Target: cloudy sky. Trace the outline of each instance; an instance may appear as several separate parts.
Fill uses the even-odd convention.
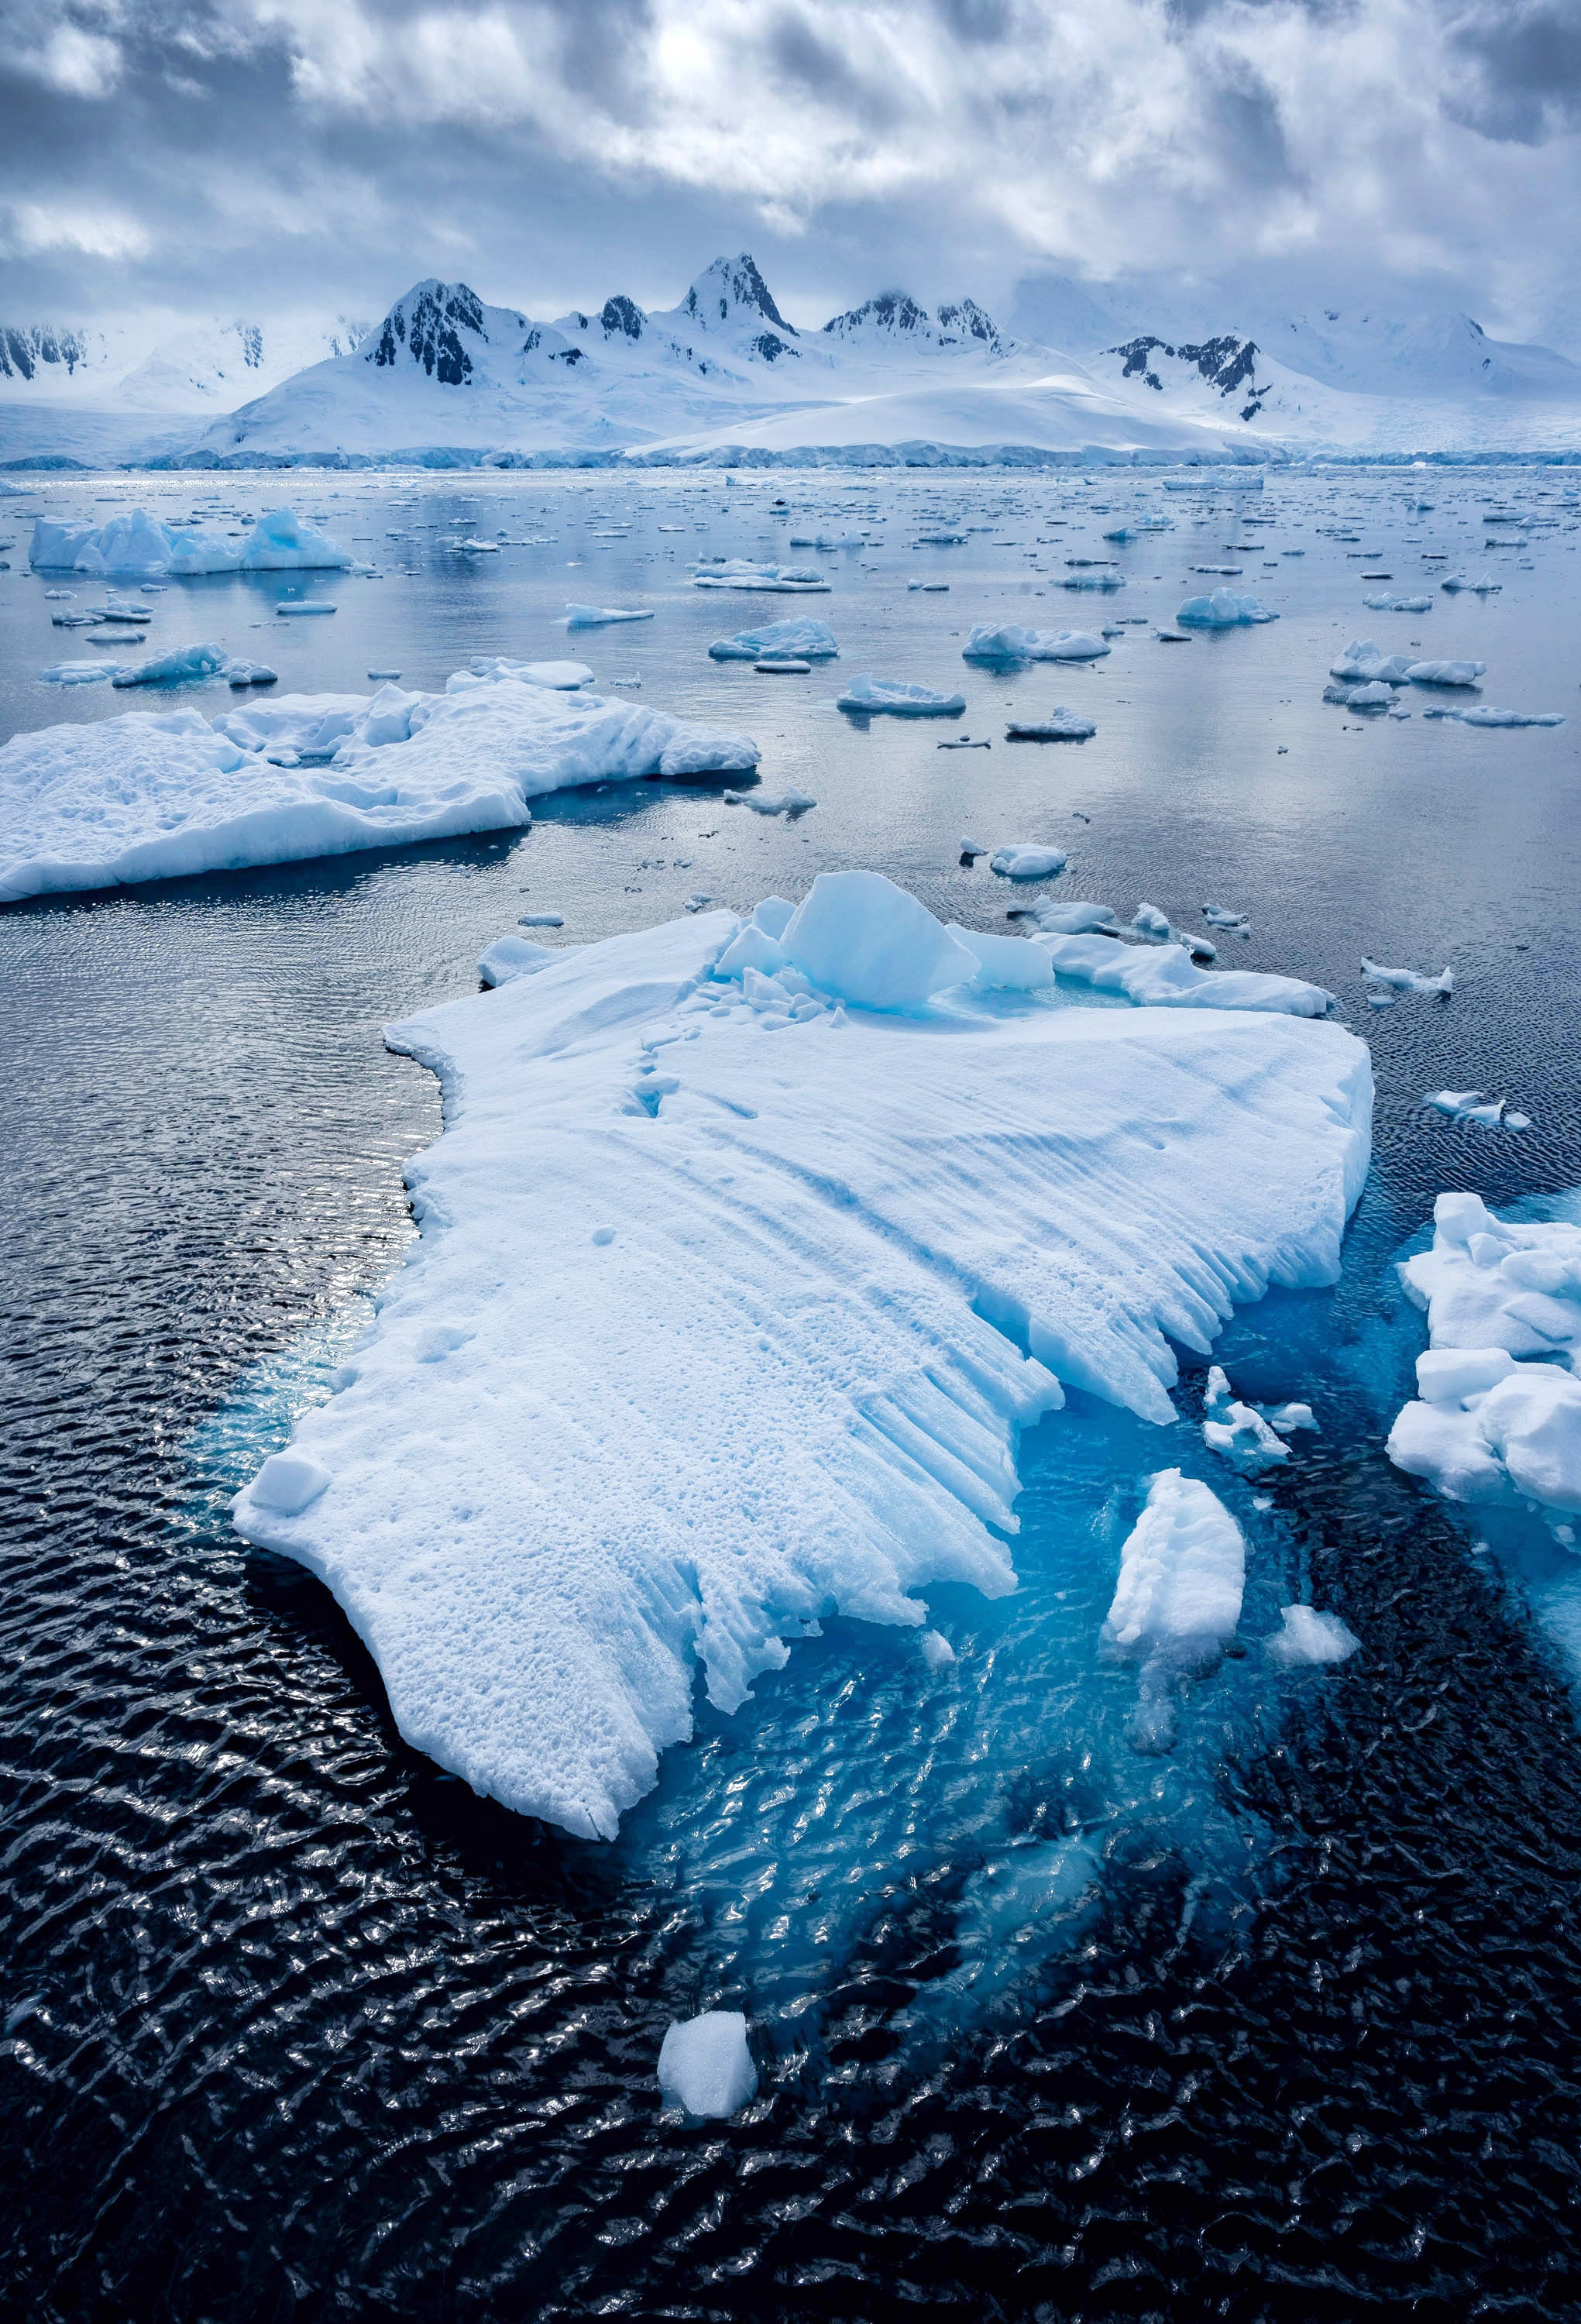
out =
[[[1062,272],[1100,281],[1136,272],[1227,284],[1246,312],[1334,299],[1468,308],[1492,328],[1577,346],[1573,224],[1581,181],[1581,0],[7,0],[0,16],[0,320],[94,322],[155,308],[196,316],[375,315],[415,279],[436,273],[543,316],[624,290],[647,307],[667,305],[715,253],[750,247],[791,318],[812,322],[880,287],[906,287],[928,300],[966,290],[1004,309],[1022,277]]]

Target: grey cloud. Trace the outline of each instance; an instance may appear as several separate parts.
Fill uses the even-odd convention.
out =
[[[1581,120],[1581,6],[1576,0],[1494,0],[1463,15],[1452,29],[1453,44],[1472,70],[1470,92],[1447,101],[1453,115],[1494,139],[1533,144]]]

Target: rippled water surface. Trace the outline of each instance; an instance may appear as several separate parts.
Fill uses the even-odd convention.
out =
[[[310,479],[296,501],[384,560],[385,580],[336,582],[337,616],[267,631],[283,687],[362,688],[374,666],[432,685],[475,652],[553,653],[565,599],[655,605],[656,621],[583,644],[602,679],[758,735],[765,785],[819,799],[794,825],[724,806],[712,786],[619,786],[547,803],[530,833],[17,907],[0,916],[0,1035],[6,1047],[0,1472],[5,1514],[1,2306],[41,2319],[583,2317],[1348,2319],[1575,2316],[1578,2230],[1581,1786],[1565,1562],[1475,1532],[1386,1463],[1381,1441],[1416,1343],[1386,1269],[1446,1184],[1506,1202],[1579,1184],[1576,733],[1358,719],[1318,699],[1334,650],[1354,635],[1489,660],[1484,698],[1525,710],[1574,706],[1577,513],[1560,474],[1299,477],[1244,504],[1123,479]],[[578,1843],[482,1803],[399,1741],[373,1667],[318,1584],[231,1535],[227,1495],[321,1381],[410,1238],[400,1165],[439,1130],[434,1084],[380,1045],[381,1023],[472,985],[477,952],[528,909],[563,911],[568,940],[661,919],[698,890],[740,906],[845,862],[878,862],[952,917],[1001,927],[1015,895],[956,862],[960,833],[1070,846],[1062,891],[1196,921],[1206,899],[1251,915],[1235,960],[1317,977],[1374,1047],[1376,1157],[1337,1293],[1270,1299],[1236,1318],[1218,1351],[1249,1393],[1310,1397],[1323,1432],[1256,1495],[1201,1453],[1196,1372],[1166,1433],[1077,1398],[1024,1442],[1017,1595],[930,1594],[958,1664],[932,1674],[907,1636],[832,1621],[729,1720],[708,1710],[612,1847]],[[1139,1758],[1126,1739],[1135,1674],[1101,1661],[1096,1639],[1145,1471],[1173,1461],[1212,1479],[1248,1529],[1247,1653],[1187,1692],[1174,1753]],[[1236,563],[1279,622],[1175,647],[1138,626],[1096,668],[986,676],[958,659],[971,620],[1168,618],[1207,562]],[[661,2114],[653,2068],[669,2019],[714,2004],[747,2009],[763,2079],[758,2100],[727,2126]],[[811,606],[690,591],[685,557],[780,540],[801,520],[877,522],[883,546],[821,558],[836,587]],[[0,577],[0,731],[124,709],[103,687],[59,695],[36,672],[79,649],[21,570]],[[841,674],[962,685],[980,752],[939,752],[933,728],[850,723],[830,706]],[[794,609],[821,613],[842,641],[838,671],[781,681],[706,662],[708,639]],[[149,645],[221,633],[245,653],[288,581],[173,586]],[[1342,1613],[1364,1645],[1345,1669],[1272,1681],[1254,1643],[1302,1592]],[[1413,587],[1436,547],[1503,588],[1397,618],[1361,611],[1363,565]],[[1360,954],[1457,973],[1453,1001],[1365,1008]],[[1007,748],[1003,713],[1064,701],[1098,721],[1084,747]],[[1424,1092],[1481,1084],[1534,1118],[1502,1138],[1428,1112]],[[254,478],[159,480],[140,497],[253,509],[277,497]],[[1118,555],[1128,586],[1105,603],[1059,589],[1066,554]],[[1163,539],[1105,551],[1099,534],[1144,504],[1174,519]],[[444,544],[501,529],[549,545],[469,560]],[[912,549],[931,519],[987,526],[957,549]]]

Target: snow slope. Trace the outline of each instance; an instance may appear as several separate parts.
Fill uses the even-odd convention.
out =
[[[1372,1085],[1365,1048],[1341,1028],[1277,1015],[1085,1009],[1041,995],[937,989],[976,958],[878,874],[845,874],[832,906],[766,904],[748,927],[720,912],[587,945],[494,991],[425,1012],[386,1036],[440,1074],[447,1128],[408,1174],[422,1236],[332,1397],[237,1499],[241,1532],[305,1563],[328,1583],[378,1659],[402,1734],[484,1793],[581,1833],[604,1835],[655,1780],[657,1753],[691,1733],[694,1675],[729,1710],[819,1615],[922,1626],[925,1587],[944,1579],[1010,1591],[1017,1431],[1062,1402],[1062,1378],[1157,1421],[1172,1417],[1173,1342],[1204,1350],[1237,1300],[1336,1276],[1341,1231],[1366,1169]],[[841,1000],[883,974],[881,1011]],[[745,958],[760,944],[791,963],[769,974]]]

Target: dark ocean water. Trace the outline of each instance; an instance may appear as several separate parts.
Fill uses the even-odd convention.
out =
[[[1576,686],[1576,510],[1546,475],[1462,479],[1343,476],[1270,486],[1264,529],[1212,498],[1125,557],[1132,580],[1106,607],[1048,586],[1134,504],[1131,484],[644,480],[335,483],[303,498],[345,534],[425,523],[406,576],[336,586],[341,613],[268,641],[284,687],[364,687],[369,666],[433,684],[474,652],[553,652],[565,597],[656,604],[657,619],[584,648],[602,678],[759,734],[765,783],[820,799],[794,826],[725,807],[708,786],[617,787],[547,804],[530,833],[23,906],[0,915],[0,1038],[5,1045],[0,1454],[5,1571],[0,1723],[1,2304],[28,2319],[680,2318],[1568,2318],[1576,2314],[1581,2195],[1581,1742],[1551,1573],[1477,1551],[1475,1529],[1387,1464],[1381,1444],[1414,1343],[1386,1268],[1447,1185],[1505,1202],[1581,1185],[1576,728],[1484,733],[1420,717],[1367,724],[1317,700],[1333,650],[1354,634],[1488,659],[1487,700],[1568,711]],[[1310,1396],[1322,1423],[1257,1512],[1183,1425],[1163,1434],[1080,1402],[1025,1440],[1016,1598],[931,1597],[962,1657],[951,1687],[927,1689],[891,1634],[835,1621],[728,1720],[708,1710],[612,1848],[574,1842],[476,1800],[394,1735],[376,1671],[319,1584],[230,1533],[225,1500],[409,1241],[400,1165],[439,1130],[433,1084],[380,1044],[381,1024],[471,985],[476,953],[526,909],[558,908],[577,939],[666,917],[696,889],[740,906],[835,863],[874,862],[955,917],[997,927],[1015,896],[954,861],[959,832],[1071,845],[1063,891],[1195,920],[1206,899],[1251,914],[1236,960],[1318,977],[1374,1047],[1376,1152],[1339,1290],[1244,1311],[1218,1351],[1251,1393]],[[1271,1686],[1255,1654],[1200,1691],[1169,1762],[1138,1762],[1120,1738],[1123,1684],[1091,1655],[1138,1471],[1180,1459],[1211,1479],[1249,1526],[1248,1634],[1301,1588],[1362,1638],[1353,1663]],[[997,611],[1053,624],[1173,608],[1200,561],[1239,562],[1280,622],[1174,648],[1140,629],[1098,669],[968,674],[954,632]],[[829,618],[853,670],[961,685],[991,752],[937,753],[932,730],[842,720],[831,674],[795,686],[706,663],[707,639],[792,609]],[[873,570],[828,556],[836,592],[810,606],[689,592],[664,552],[756,548],[776,493],[826,518],[886,517]],[[762,2089],[728,2125],[661,2114],[653,2068],[669,2019],[716,2003],[749,2012]],[[0,599],[0,730],[122,710],[105,687],[53,695],[33,673],[78,649],[17,571]],[[1366,615],[1352,549],[1380,548],[1402,588],[1435,545],[1504,587],[1418,618]],[[243,651],[279,585],[221,582],[166,594],[151,646],[222,632]],[[1365,1010],[1360,953],[1457,974],[1454,1000]],[[1089,707],[1099,735],[1080,750],[1005,749],[1003,706]],[[1499,1137],[1427,1112],[1425,1091],[1483,1083],[1533,1116],[1530,1132]],[[961,550],[911,551],[924,513],[995,524]],[[557,533],[470,570],[442,536]],[[1483,552],[1490,507],[1537,516],[1528,549]],[[1076,1896],[1047,1868],[1073,1832],[1098,1868]],[[602,515],[633,517],[630,542],[593,543]]]

